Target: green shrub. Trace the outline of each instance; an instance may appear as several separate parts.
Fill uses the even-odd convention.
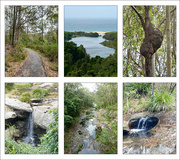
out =
[[[74,121],[73,117],[72,117],[69,115],[64,115],[64,127],[65,129],[70,127],[70,126]]]
[[[112,122],[114,123],[110,124],[110,128],[105,130],[102,130],[98,138],[96,139],[99,141],[106,146],[105,147],[104,149],[106,154],[117,154],[117,122]]]
[[[78,112],[79,114],[79,111],[78,111],[76,106],[74,102],[68,99],[66,99],[64,103],[65,103],[65,107],[64,105],[65,111],[65,115],[71,115],[69,116],[74,117],[78,116],[77,113]]]
[[[124,89],[123,90],[127,92],[131,91],[132,90],[136,91],[136,94],[141,95],[147,95],[148,92],[151,86],[151,83],[128,83],[124,84]]]
[[[58,154],[58,108],[56,108],[52,110],[51,109],[50,113],[53,112],[54,120],[54,121],[51,125],[50,123],[49,129],[48,129],[46,134],[42,136],[44,137],[41,138],[41,143],[40,148],[42,151],[46,151],[49,154]]]
[[[5,59],[5,71],[7,71],[10,66],[8,61]]]
[[[5,139],[8,140],[13,140],[13,134],[17,131],[15,126],[13,126],[15,125],[11,126],[7,129],[5,131]]]
[[[23,102],[27,102],[30,103],[31,101],[31,94],[28,92],[24,92],[26,93],[22,93],[22,94],[19,98],[19,100]]]
[[[7,93],[11,91],[13,88],[14,90],[14,83],[5,83],[5,92]]]
[[[32,98],[42,98],[47,94],[47,90],[43,90],[38,88],[39,89],[33,89],[32,92]]]
[[[163,92],[162,90],[160,91],[155,91],[154,94],[153,100],[152,102],[148,104],[147,109],[152,112],[162,111],[166,111],[172,109],[175,102],[175,97],[172,95],[167,91]]]

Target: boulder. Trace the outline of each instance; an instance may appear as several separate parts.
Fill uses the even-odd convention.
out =
[[[43,89],[48,89],[54,86],[52,85],[55,83],[44,83],[38,86]]]
[[[8,124],[13,124],[16,119],[17,115],[15,112],[11,111],[5,110],[5,126],[7,127],[10,125]]]
[[[40,127],[40,128],[45,129],[49,128],[49,125],[54,121],[53,114],[54,113],[49,113],[49,109],[52,109],[51,106],[37,106],[33,107],[33,115],[34,123]]]
[[[28,112],[32,112],[32,108],[31,108],[30,104],[23,102],[21,102],[21,101],[17,99],[5,98],[5,105],[9,107],[11,109],[15,110]]]
[[[15,112],[9,111],[11,112],[5,112],[5,120],[9,119],[13,119],[17,117],[17,114]]]

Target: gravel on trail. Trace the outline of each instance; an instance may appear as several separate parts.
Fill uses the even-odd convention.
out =
[[[25,49],[27,50],[29,55],[28,56],[27,60],[26,61],[18,72],[17,71],[16,77],[46,77],[46,75],[43,65],[43,63],[39,55],[34,51],[30,49]]]

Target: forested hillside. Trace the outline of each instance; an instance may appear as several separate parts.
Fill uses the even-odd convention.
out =
[[[7,76],[13,76],[12,73],[14,70],[13,65],[15,64],[12,62],[20,62],[26,58],[27,54],[24,53],[24,48],[30,48],[38,52],[42,57],[43,63],[44,61],[45,68],[49,75],[47,76],[52,76],[50,72],[56,72],[54,73],[57,77],[58,63],[58,6],[33,6],[5,6],[5,33],[6,55],[6,59],[5,64]]]
[[[77,45],[73,42],[67,42],[67,40],[70,40],[73,36],[77,37],[78,36],[84,36],[95,37],[98,35],[95,33],[89,33],[89,34],[82,32],[65,32],[65,38],[64,36],[65,41],[64,46],[64,55],[65,53],[64,60],[64,75],[68,77],[116,77],[117,75],[117,33],[110,32],[107,35],[114,35],[112,36],[107,36],[106,37],[106,33],[104,37],[108,40],[102,43],[104,45],[115,49],[115,53],[114,54],[107,57],[108,58],[103,58],[99,56],[94,57],[90,57],[86,52],[85,48],[81,44],[78,48]],[[107,37],[111,37],[111,39],[110,39]]]
[[[164,77],[168,76],[169,77],[176,76],[176,6],[124,6],[123,9],[123,75],[126,77],[139,77],[143,76],[152,77]]]

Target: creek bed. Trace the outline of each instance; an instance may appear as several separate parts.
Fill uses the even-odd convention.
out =
[[[71,144],[71,154],[99,154],[100,152],[99,147],[100,149],[100,143],[96,141],[96,133],[98,128],[97,125],[97,121],[95,117],[96,112],[95,109],[96,108],[91,108],[87,110],[86,111],[80,118],[76,128],[74,131],[74,137]]]

